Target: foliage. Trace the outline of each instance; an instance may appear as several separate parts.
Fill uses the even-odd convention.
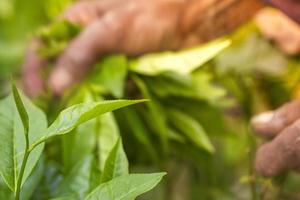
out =
[[[26,198],[22,197],[22,189],[34,191],[37,186],[36,184],[28,186],[24,185],[33,181],[39,183],[40,176],[36,180],[32,180],[34,174],[44,148],[44,143],[52,137],[69,133],[74,129],[81,124],[97,117],[102,114],[107,113],[122,107],[142,102],[144,100],[117,100],[85,103],[77,104],[62,111],[53,123],[47,129],[47,124],[46,117],[42,111],[34,105],[24,96],[20,96],[15,86],[12,86],[12,94],[0,102],[0,112],[1,118],[0,123],[1,135],[1,157],[6,159],[1,159],[0,164],[0,173],[3,180],[13,194],[12,196],[7,189],[0,193],[7,198],[13,196],[16,200],[30,198],[31,193],[23,192]],[[111,148],[111,150],[106,160],[104,169],[100,169],[99,165],[92,165],[95,160],[93,154],[84,157],[82,161],[78,162],[66,176],[62,179],[53,196],[50,195],[47,199],[53,197],[67,199],[120,199],[129,200],[153,188],[161,179],[164,173],[150,174],[132,174],[128,175],[128,162],[120,140]],[[109,192],[110,188],[115,188],[116,193],[112,194]],[[3,183],[0,188],[6,188]]]
[[[88,78],[77,86],[75,91],[68,91],[59,102],[55,99],[43,99],[43,108],[51,125],[48,129],[45,114],[21,94],[29,119],[29,142],[31,150],[22,180],[21,199],[93,199],[95,195],[112,199],[118,194],[126,196],[133,186],[140,194],[153,188],[164,174],[141,175],[140,171],[168,171],[164,183],[140,199],[255,199],[268,197],[272,199],[292,199],[300,183],[295,174],[289,174],[279,179],[267,180],[254,173],[253,160],[256,146],[260,141],[254,137],[249,127],[249,121],[252,115],[267,109],[273,109],[299,94],[299,76],[298,57],[286,57],[270,42],[261,36],[253,23],[244,26],[228,38],[219,40],[187,50],[176,52],[162,52],[129,59],[123,55],[110,55],[102,59],[94,66],[94,70]],[[0,199],[13,198],[13,192],[4,184],[8,184],[15,191],[24,155],[25,144],[22,121],[14,105],[13,94],[0,102],[0,113],[5,113],[0,120],[1,133],[0,148],[5,147],[8,151],[0,151],[0,157],[18,155],[15,160],[0,160],[0,171],[6,173],[0,181]],[[65,22],[55,22],[50,25],[39,28],[35,33],[45,42],[40,54],[54,60],[81,28]],[[136,99],[145,98],[150,100],[139,106],[133,106],[100,115],[105,104],[123,105],[123,101],[100,101],[117,98]],[[65,6],[61,0],[47,0],[34,6],[49,7],[43,20],[53,18]],[[10,54],[10,60],[20,61],[20,53],[24,46],[24,36],[16,54]],[[0,50],[0,59],[1,69],[8,60],[3,58]],[[6,77],[12,68],[8,67],[0,75]],[[11,145],[16,141],[21,141],[15,152]],[[36,23],[25,33],[32,32],[40,21]],[[73,112],[83,112],[81,116],[73,117]],[[135,193],[130,193],[129,200],[136,197]],[[12,127],[11,121],[16,122],[17,129]],[[14,170],[6,165],[19,166]],[[58,111],[70,107],[60,115]],[[96,109],[97,113],[84,112]],[[90,121],[85,119],[98,115]],[[11,41],[5,37],[0,40]],[[6,5],[0,9],[10,8]],[[130,170],[135,174],[127,174]],[[109,193],[112,187],[114,192]]]

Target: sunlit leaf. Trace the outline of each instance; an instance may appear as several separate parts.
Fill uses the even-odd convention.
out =
[[[175,72],[181,74],[189,74],[194,70],[214,57],[223,50],[230,45],[230,41],[226,39],[220,39],[209,43],[205,45],[203,45],[190,49],[177,52],[165,52],[147,55],[143,56],[138,59],[133,61],[130,66],[130,69],[134,71],[142,74],[151,75],[155,75],[159,74],[163,72],[170,71]]]

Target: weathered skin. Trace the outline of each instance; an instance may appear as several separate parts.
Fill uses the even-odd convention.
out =
[[[249,0],[245,1],[235,0],[131,0],[95,0],[80,2],[66,9],[60,18],[85,26],[85,29],[74,39],[60,56],[49,78],[48,84],[53,91],[58,94],[62,93],[64,90],[83,78],[90,70],[93,65],[103,54],[116,53],[123,53],[133,57],[145,53],[166,50],[175,50],[192,46],[219,36],[229,32],[253,15],[261,6],[258,0]],[[39,94],[42,90],[41,81],[37,81],[34,85],[31,82],[31,76],[38,77],[41,66],[32,67],[31,63],[38,63],[31,60],[37,58],[37,56],[27,56],[24,65],[24,86],[28,94],[35,96]],[[28,55],[34,55],[34,48],[30,48]]]
[[[290,103],[287,103],[277,110],[273,112],[264,113],[256,117],[252,120],[252,124],[255,131],[260,135],[270,140],[264,144],[258,149],[256,157],[256,168],[258,172],[265,176],[273,176],[278,175],[283,172],[289,170],[300,170],[300,100],[297,100]]]

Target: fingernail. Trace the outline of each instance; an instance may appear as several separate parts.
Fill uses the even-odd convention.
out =
[[[267,111],[269,112],[265,112],[256,116],[251,120],[253,122],[251,123],[258,124],[264,124],[270,122],[273,118],[275,113],[272,111]]]

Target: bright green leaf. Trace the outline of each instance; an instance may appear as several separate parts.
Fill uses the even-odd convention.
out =
[[[121,55],[116,55],[112,56],[109,56],[105,58],[96,66],[96,70],[92,75],[91,79],[92,83],[102,85],[111,92],[113,96],[117,98],[121,98],[123,96],[124,90],[125,80],[127,73],[127,60],[125,56]]]
[[[129,166],[127,158],[123,148],[122,142],[119,138],[118,140],[110,152],[105,163],[104,169],[101,176],[101,183],[103,183],[111,180],[112,179],[123,175],[127,175],[129,172],[128,166]]]
[[[81,124],[100,115],[120,108],[137,103],[143,102],[146,100],[112,100],[110,101],[105,101],[89,103],[84,103],[72,106],[68,108],[61,112],[57,118],[50,126],[45,133],[44,136],[36,140],[34,144],[30,147],[32,148],[50,138],[58,135],[62,135],[68,133]]]
[[[159,74],[163,72],[170,71],[175,72],[181,74],[188,74],[217,55],[220,52],[230,45],[230,41],[227,39],[221,39],[214,41],[207,44],[203,45],[190,49],[177,52],[166,52],[146,55],[141,57],[138,59],[133,61],[130,66],[130,69],[134,71],[142,74],[151,75],[155,75]]]
[[[118,177],[108,182],[102,184],[87,196],[85,200],[133,200],[138,196],[150,190],[156,186],[160,182],[162,178],[166,173],[156,173],[152,174],[132,174]]]
[[[24,132],[26,136],[26,138],[29,131],[29,118],[26,110],[22,100],[18,91],[18,90],[14,84],[12,86],[12,90],[15,103],[19,114],[22,121],[23,126],[24,130]]]

